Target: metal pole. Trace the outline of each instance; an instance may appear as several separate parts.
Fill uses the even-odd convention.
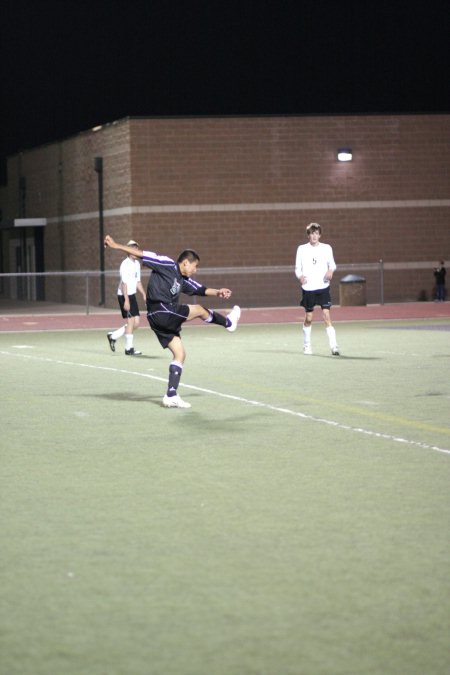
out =
[[[28,272],[26,242],[26,234],[27,228],[23,227],[22,226],[20,236],[20,269],[17,270],[24,273]],[[20,175],[19,180],[19,214],[21,218],[25,218],[26,214],[26,190],[27,184],[25,176]],[[28,281],[27,277],[19,278],[18,289],[18,298],[21,300],[28,300]]]
[[[94,165],[95,170],[98,176],[98,192],[99,214],[99,229],[100,277],[100,300],[99,305],[104,306],[105,304],[105,278],[104,274],[105,270],[104,239],[103,201],[103,157],[96,157]]]
[[[384,263],[382,259],[380,259],[380,304],[384,306]]]
[[[87,273],[86,276],[86,315],[89,315],[89,273]]]

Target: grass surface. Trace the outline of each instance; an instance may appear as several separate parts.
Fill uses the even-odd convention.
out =
[[[0,628],[1,675],[12,675],[440,675],[449,673],[450,595],[449,575],[450,475],[449,369],[450,349],[448,322],[423,322],[338,324],[341,358],[330,357],[324,329],[317,323],[313,329],[314,356],[302,355],[299,326],[242,326],[233,336],[217,327],[189,326],[183,330],[188,356],[179,393],[194,406],[189,410],[165,410],[160,406],[168,371],[168,357],[148,330],[140,329],[134,342],[146,353],[141,358],[125,358],[120,341],[112,355],[103,332],[0,334],[0,363],[2,382],[1,488],[2,552]]]

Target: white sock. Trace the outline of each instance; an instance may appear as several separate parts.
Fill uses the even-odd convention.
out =
[[[132,348],[133,348],[133,337],[134,337],[132,333],[130,334],[126,333],[128,334],[125,334],[125,338],[126,344],[125,348],[128,350]]]
[[[208,317],[205,319],[204,320],[205,323],[211,323],[213,319],[213,314],[211,310],[207,310],[208,312]]]
[[[112,331],[111,337],[113,340],[117,340],[123,336],[125,334],[125,330],[126,326],[122,326],[122,327],[113,332]]]
[[[312,326],[307,326],[303,325],[303,329],[304,345],[310,345],[311,341],[311,334]]]
[[[328,336],[329,342],[331,348],[335,348],[337,345],[336,337],[336,333],[334,327],[329,325],[326,329],[326,331]]]

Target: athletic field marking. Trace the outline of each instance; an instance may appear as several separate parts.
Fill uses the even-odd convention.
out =
[[[225,393],[181,382],[182,387],[203,393],[261,408],[305,420],[332,427],[336,429],[347,431],[402,444],[450,455],[450,449],[442,448],[422,442],[404,438],[385,433],[368,430],[361,427],[356,427],[324,418],[314,416],[299,411],[295,411],[239,396]],[[73,366],[109,372],[136,376],[161,382],[167,383],[167,377],[162,377],[145,373],[112,367],[60,360],[20,353],[14,353],[0,350],[1,355],[44,362],[57,365]]]
[[[390,422],[410,429],[424,430],[433,433],[438,433],[450,436],[450,428],[441,427],[417,420],[413,420],[388,413],[372,409],[380,404],[373,401],[371,403],[372,410],[367,405],[361,409],[363,402],[359,402],[359,406],[354,406],[358,401],[351,403],[340,403],[339,401],[295,394],[293,404],[311,403],[330,408],[334,411],[340,411],[346,413],[352,413],[367,418],[369,417],[378,421]],[[261,384],[257,387],[259,395],[267,394],[276,396],[281,394],[284,390],[278,388],[270,387]],[[247,383],[237,379],[233,380],[242,387],[246,387]],[[230,379],[219,378],[219,384],[223,383],[230,384]],[[415,396],[424,396],[418,394]]]

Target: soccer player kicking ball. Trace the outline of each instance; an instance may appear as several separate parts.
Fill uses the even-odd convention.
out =
[[[297,250],[295,266],[295,274],[300,282],[302,289],[302,298],[300,304],[305,308],[305,317],[303,326],[304,346],[304,354],[312,355],[311,340],[312,321],[314,306],[319,305],[322,309],[322,313],[332,355],[339,356],[340,352],[336,340],[336,333],[331,321],[330,312],[331,305],[330,290],[330,282],[336,267],[331,246],[320,242],[321,232],[321,226],[316,223],[311,223],[305,228],[310,243],[300,245]]]
[[[183,401],[177,392],[186,355],[180,335],[182,323],[199,317],[207,323],[216,323],[231,332],[235,331],[240,317],[240,308],[236,305],[226,317],[219,313],[205,308],[201,305],[180,304],[179,299],[181,293],[193,296],[219,297],[228,300],[233,292],[226,288],[215,289],[208,288],[191,278],[197,271],[199,255],[191,249],[184,250],[175,261],[168,257],[149,251],[117,243],[111,236],[107,235],[104,241],[105,247],[118,250],[142,259],[142,264],[152,270],[148,284],[146,297],[147,315],[150,327],[156,335],[162,347],[170,350],[173,357],[169,367],[168,389],[162,400],[163,406],[169,408],[191,408],[190,403]]]

